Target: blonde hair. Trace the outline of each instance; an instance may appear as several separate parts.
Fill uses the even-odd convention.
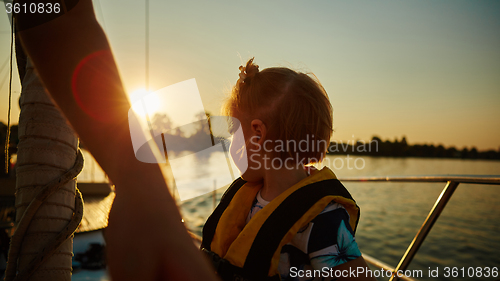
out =
[[[282,67],[267,68],[259,72],[258,66],[253,63],[254,57],[247,62],[245,67],[241,70],[245,72],[242,78],[242,74],[222,107],[222,115],[234,116],[235,111],[246,120],[258,118],[267,126],[269,134],[268,138],[275,141],[279,140],[287,144],[291,141],[298,142],[305,140],[309,141],[307,150],[303,151],[297,147],[287,147],[286,151],[278,152],[277,156],[284,160],[288,157],[304,159],[304,164],[311,164],[322,160],[328,147],[332,133],[333,121],[333,111],[327,93],[315,75],[298,72],[288,68]]]

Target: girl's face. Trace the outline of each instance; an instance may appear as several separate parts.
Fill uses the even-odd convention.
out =
[[[232,135],[233,135],[230,147],[230,153],[234,163],[239,170],[241,176],[244,180],[252,182],[259,181],[262,179],[262,175],[261,171],[262,167],[262,159],[260,153],[260,141],[262,136],[259,136],[259,131],[252,128],[251,123],[240,114],[236,113],[232,116],[240,121],[240,125],[235,130]]]
[[[229,149],[231,157],[234,163],[240,172],[240,175],[244,174],[248,167],[248,162],[246,145],[246,141],[242,127],[241,123],[238,118],[232,118],[233,124],[230,126],[229,131],[232,136],[230,145]]]

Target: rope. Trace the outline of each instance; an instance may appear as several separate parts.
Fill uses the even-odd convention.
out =
[[[12,237],[9,251],[8,262],[5,274],[5,281],[20,281],[27,280],[36,270],[44,262],[53,255],[61,244],[73,235],[74,231],[78,228],[83,216],[83,200],[80,191],[76,188],[75,205],[75,211],[70,221],[64,229],[39,253],[29,262],[28,270],[24,272],[19,272],[16,277],[17,267],[17,262],[21,248],[22,243],[30,223],[40,206],[46,201],[48,197],[78,175],[83,168],[83,154],[79,148],[77,154],[74,166],[64,174],[45,185],[37,195],[30,203],[26,209],[17,227],[16,231]]]

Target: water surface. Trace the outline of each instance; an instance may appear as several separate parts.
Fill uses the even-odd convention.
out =
[[[423,280],[455,280],[456,278],[447,278],[443,276],[445,267],[485,267],[500,267],[500,186],[469,184],[460,184],[420,249],[409,268],[423,270]],[[356,236],[361,251],[395,267],[427,216],[446,183],[432,183],[344,182],[346,186],[361,208],[361,216]],[[407,175],[443,175],[447,174],[464,175],[500,175],[500,161],[448,159],[413,158],[387,158],[359,157],[347,159],[346,156],[337,156],[343,159],[343,168],[340,161],[330,156],[329,165],[339,177]],[[181,208],[188,227],[199,235],[206,219],[213,209],[212,193],[182,203]],[[428,269],[439,269],[440,278],[428,278]],[[217,203],[225,189],[217,189]],[[212,186],[213,182],[206,182],[207,186]],[[495,278],[484,278],[481,280],[492,280]],[[196,169],[195,162],[192,169]]]

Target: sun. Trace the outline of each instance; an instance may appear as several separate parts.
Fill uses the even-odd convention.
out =
[[[129,94],[132,101],[132,109],[140,116],[145,116],[147,112],[149,116],[155,115],[153,114],[159,109],[160,105],[160,99],[158,95],[154,92],[149,92],[144,89],[138,89]]]

